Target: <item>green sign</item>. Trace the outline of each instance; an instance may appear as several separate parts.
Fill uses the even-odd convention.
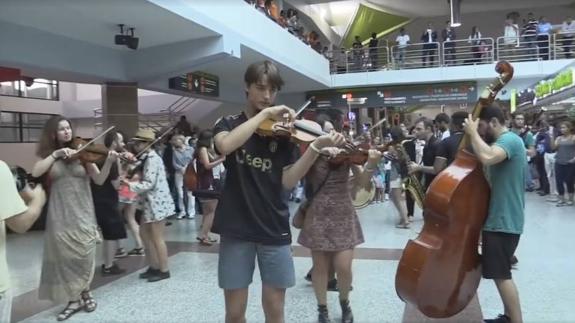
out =
[[[554,77],[546,80],[541,81],[538,85],[536,85],[534,90],[536,95],[536,99],[541,99],[547,97],[547,96],[564,90],[574,85],[574,78],[575,68],[569,68]]]

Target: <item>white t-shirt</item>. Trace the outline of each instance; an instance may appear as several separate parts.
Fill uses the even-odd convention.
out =
[[[6,239],[5,220],[15,215],[25,212],[27,207],[17,191],[13,176],[8,166],[2,161],[0,161],[0,244],[0,293],[4,292],[9,288],[8,269],[6,258]]]
[[[517,24],[513,24],[511,25],[506,25],[504,30],[505,44],[509,45],[514,44],[518,44],[519,39],[518,36],[518,26]]]
[[[401,48],[405,48],[410,40],[410,36],[406,34],[407,35],[398,35],[396,39],[396,43],[397,42],[399,46],[397,47]]]

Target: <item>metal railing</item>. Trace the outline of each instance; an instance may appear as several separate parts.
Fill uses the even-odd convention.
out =
[[[443,42],[441,48],[442,66],[460,66],[465,65],[488,64],[493,63],[495,56],[494,38],[476,38],[477,39],[454,40],[456,41]]]
[[[549,54],[551,49],[550,42],[550,37],[539,35],[540,36],[516,37],[506,37],[502,36],[497,38],[497,58],[500,60],[506,60],[512,62],[547,60],[549,59]]]
[[[569,33],[561,32],[553,35],[552,39],[553,55],[553,59],[568,59],[575,58],[575,46],[573,43],[575,39],[575,33]]]
[[[437,67],[441,66],[440,47],[440,43],[436,42],[431,43],[424,43],[408,44],[404,46],[396,45],[391,47],[392,59],[392,65],[394,69],[409,69],[414,68]]]
[[[332,74],[348,73],[383,70],[389,68],[390,58],[390,50],[387,41],[384,41],[385,46],[375,47],[363,47],[360,49],[355,49],[335,51],[328,52],[328,56],[330,61],[330,70]]]
[[[410,44],[403,46],[397,45],[385,47],[354,49],[329,52],[328,57],[330,61],[330,72],[334,74],[376,71],[384,69],[403,69],[484,64],[491,64],[498,60],[505,60],[513,62],[532,61],[555,59],[575,58],[575,33],[562,33],[550,35],[508,37],[502,36],[495,39],[491,38],[468,39],[439,43],[422,43]]]
[[[175,125],[178,121],[179,116],[193,104],[198,99],[193,97],[181,96],[166,108],[165,109],[161,109],[159,113],[144,114],[140,113],[136,114],[108,114],[108,116],[125,117],[133,117],[138,119],[139,128],[150,128],[156,131],[160,131],[168,126]],[[102,112],[102,108],[94,108],[93,110],[95,122],[94,124],[95,128],[100,129],[104,126],[104,115]]]

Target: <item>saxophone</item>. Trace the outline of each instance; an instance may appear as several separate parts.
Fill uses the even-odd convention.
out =
[[[400,166],[400,173],[403,179],[402,178],[403,189],[409,191],[417,204],[419,208],[423,209],[423,203],[425,196],[425,191],[420,181],[415,174],[408,174],[408,164],[410,160],[409,156],[406,151],[403,144],[410,140],[405,140],[396,146],[399,155],[398,158],[398,162]]]

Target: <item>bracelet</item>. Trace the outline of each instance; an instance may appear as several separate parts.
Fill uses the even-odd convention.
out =
[[[54,156],[54,152],[53,151],[50,155],[50,158],[51,156],[54,160],[58,159]]]
[[[310,148],[315,152],[318,154],[321,154],[321,152],[318,148],[313,145],[313,143],[309,145],[309,149]]]

